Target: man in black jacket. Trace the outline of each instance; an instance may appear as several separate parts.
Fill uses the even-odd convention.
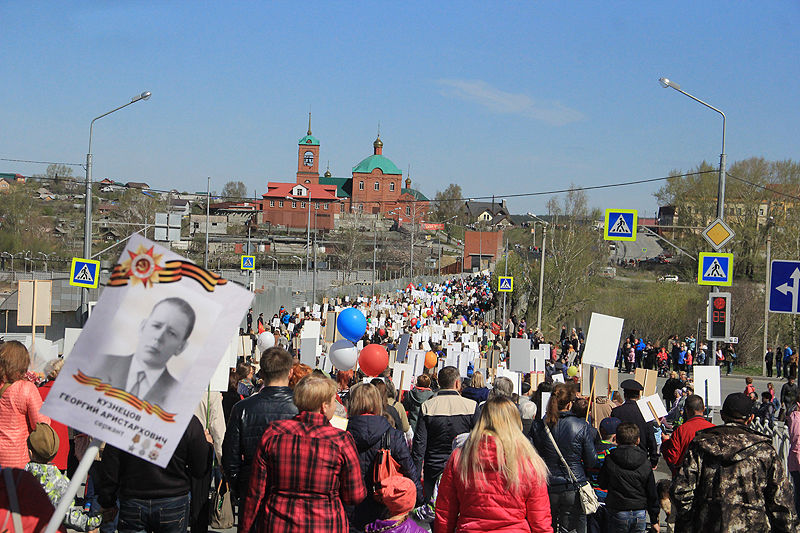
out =
[[[423,403],[412,447],[412,459],[418,472],[423,473],[423,488],[425,499],[430,499],[436,482],[442,473],[453,448],[453,438],[462,433],[468,433],[471,428],[471,419],[476,407],[476,402],[460,396],[461,382],[458,367],[446,366],[438,374],[440,389],[436,395]]]
[[[231,413],[223,443],[223,466],[224,472],[232,487],[236,496],[243,499],[247,492],[251,465],[266,426],[273,421],[289,419],[298,414],[298,410],[294,403],[292,390],[288,387],[289,377],[293,362],[290,354],[282,348],[273,347],[266,350],[261,358],[259,373],[265,384],[261,391],[235,404]]]
[[[655,435],[653,426],[645,421],[636,402],[640,398],[641,392],[645,389],[641,384],[631,378],[622,382],[621,387],[623,391],[625,402],[611,411],[611,416],[618,418],[624,422],[631,422],[637,425],[640,431],[640,446],[648,453],[652,467],[655,468],[659,460],[659,455],[655,439]]]
[[[106,446],[101,463],[98,490],[98,500],[105,515],[112,515],[119,497],[119,531],[167,530],[170,526],[185,531],[189,523],[189,494],[191,487],[191,477],[202,477],[207,471],[212,451],[210,440],[196,416],[192,417],[167,467],[163,468],[111,446]],[[169,519],[169,524],[160,522]]]

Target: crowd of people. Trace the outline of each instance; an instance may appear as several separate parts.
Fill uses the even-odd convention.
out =
[[[446,363],[446,345],[429,341],[437,363],[426,367],[408,390],[396,390],[391,365],[376,376],[366,376],[361,368],[325,370],[301,363],[294,339],[314,314],[280,309],[270,320],[248,313],[244,334],[274,333],[275,345],[243,357],[231,374],[227,392],[205,392],[169,464],[163,468],[107,445],[89,472],[86,499],[72,505],[62,527],[84,531],[203,531],[234,526],[241,532],[486,532],[610,532],[660,530],[662,521],[673,531],[796,531],[800,500],[800,400],[791,374],[778,395],[771,385],[759,396],[750,379],[744,391],[727,396],[721,409],[722,425],[713,425],[702,397],[694,394],[690,368],[704,348],[675,336],[662,348],[631,335],[619,352],[623,367],[659,368],[665,353],[667,380],[661,391],[669,414],[647,423],[638,405],[644,386],[631,378],[620,383],[621,393],[582,396],[578,376],[568,370],[579,365],[585,341],[582,329],[563,329],[559,343],[554,343],[542,377],[527,373],[517,382],[473,361],[466,370]],[[48,370],[48,380],[38,388],[26,373],[30,358],[24,346],[13,341],[0,345],[0,522],[5,530],[21,516],[23,531],[42,531],[89,438],[75,433],[38,413],[50,382],[58,376],[58,364]],[[428,324],[460,324],[455,338],[474,331],[481,361],[498,351],[503,368],[509,338],[528,337],[535,348],[546,340],[522,321],[499,325],[483,319],[494,301],[487,276],[475,276],[417,288],[389,296],[361,341],[397,348],[401,340],[391,332],[416,334],[421,329],[408,315],[422,292],[436,296],[425,307]],[[767,425],[784,420],[792,437],[787,471],[768,438],[753,428],[755,417]],[[672,476],[657,483],[654,471],[663,460]]]

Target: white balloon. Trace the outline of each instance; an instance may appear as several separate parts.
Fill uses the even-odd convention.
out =
[[[329,350],[328,356],[333,366],[342,371],[350,370],[354,368],[358,359],[358,351],[356,346],[351,342],[345,339],[342,339],[333,343]]]
[[[266,331],[259,334],[257,340],[257,345],[260,352],[262,353],[268,349],[275,346],[276,343],[274,334],[268,331]]]

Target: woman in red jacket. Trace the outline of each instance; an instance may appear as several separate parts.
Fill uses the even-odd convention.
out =
[[[436,504],[436,515],[434,531],[438,533],[502,531],[507,532],[552,532],[549,500],[546,482],[548,471],[544,462],[521,431],[522,426],[518,408],[508,399],[500,397],[485,402],[478,422],[463,447],[455,450],[448,462],[441,479]]]

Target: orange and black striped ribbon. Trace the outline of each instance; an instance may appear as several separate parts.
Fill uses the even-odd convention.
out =
[[[202,285],[208,292],[213,292],[216,286],[227,284],[227,280],[218,275],[206,270],[199,266],[187,261],[177,260],[166,262],[164,268],[155,272],[151,278],[152,283],[168,283],[180,281],[183,277],[187,277],[196,281]],[[128,284],[130,280],[131,274],[130,270],[124,267],[118,263],[114,268],[107,286],[123,286]]]
[[[87,376],[79,370],[77,374],[72,377],[80,384],[93,387],[97,391],[102,392],[107,396],[118,399],[130,405],[139,411],[143,411],[148,414],[154,414],[164,421],[170,423],[174,423],[175,414],[167,412],[159,406],[140,399],[128,392],[113,387],[98,378]]]

